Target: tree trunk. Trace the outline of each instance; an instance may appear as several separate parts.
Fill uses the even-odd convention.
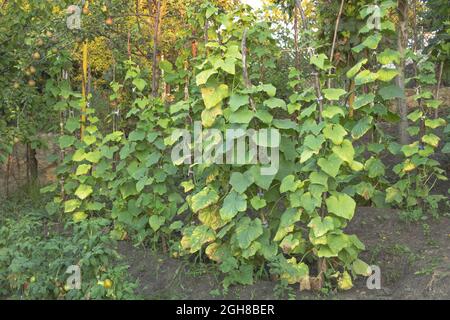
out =
[[[152,96],[156,98],[158,94],[159,80],[159,70],[158,66],[159,46],[160,19],[161,9],[161,0],[156,0],[156,8],[154,22],[154,29],[153,46],[152,69]]]
[[[27,147],[27,169],[29,173],[30,181],[28,181],[32,184],[34,184],[37,182],[38,178],[38,161],[36,157],[36,150],[32,148],[30,144],[28,142]]]
[[[8,199],[9,195],[9,187],[10,171],[12,159],[12,156],[10,155],[8,155],[6,169],[6,177],[5,182],[6,196]]]
[[[397,84],[400,89],[405,93],[405,53],[407,45],[408,34],[407,33],[408,5],[408,0],[398,0],[398,7],[399,21],[397,27],[397,31],[398,35],[397,44],[398,50],[400,54],[400,62],[397,67],[399,74],[397,77]],[[397,108],[399,113],[400,119],[398,130],[399,130],[399,140],[402,145],[409,144],[409,136],[407,131],[408,127],[408,121],[407,117],[408,111],[407,106],[406,98],[397,98]]]

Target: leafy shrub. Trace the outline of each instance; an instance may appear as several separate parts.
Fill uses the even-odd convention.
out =
[[[129,281],[127,267],[120,262],[120,257],[114,249],[114,243],[105,231],[110,225],[109,220],[101,218],[91,219],[79,224],[69,223],[65,225],[54,221],[43,210],[31,209],[26,206],[13,214],[5,210],[5,206],[2,206],[0,237],[0,296],[16,299],[99,299],[109,298],[114,299],[124,299],[136,297],[133,292],[137,285]],[[71,275],[65,273],[70,265],[78,265],[81,270],[81,290],[69,289],[66,285],[66,280]],[[105,279],[112,280],[112,288],[107,288],[102,284]]]

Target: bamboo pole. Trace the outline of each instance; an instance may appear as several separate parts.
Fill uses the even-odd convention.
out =
[[[88,64],[88,44],[86,39],[83,44],[82,51],[82,91],[83,103],[81,107],[81,115],[80,138],[83,139],[86,120],[87,99],[87,86]],[[86,1],[85,5],[85,9],[89,7],[89,1]]]
[[[341,17],[343,9],[344,4],[344,0],[341,0],[341,2],[338,15],[336,21],[334,33],[333,38],[332,46],[329,59],[331,65],[333,62],[333,60],[336,43],[338,30]],[[332,68],[330,68],[329,72],[328,87],[329,88],[331,88],[331,78]]]
[[[443,69],[444,65],[444,61],[441,61],[440,63],[438,75],[438,79],[436,91],[435,98],[437,100],[441,99],[440,98],[440,90],[442,79]],[[436,120],[439,116],[439,108],[437,108],[436,107],[434,116]]]

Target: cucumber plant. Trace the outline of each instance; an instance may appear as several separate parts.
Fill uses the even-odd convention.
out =
[[[281,54],[269,22],[261,22],[257,14],[247,6],[238,6],[226,11],[209,2],[188,9],[195,39],[188,34],[179,43],[180,54],[174,63],[164,60],[160,63],[165,83],[173,87],[173,95],[160,99],[150,95],[144,71],[129,59],[124,64],[123,81],[112,81],[110,101],[118,101],[121,120],[108,135],[102,133],[92,105],[84,107],[79,95],[68,89],[61,90],[62,103],[86,111],[85,133],[79,141],[72,135],[80,126],[78,119],[69,119],[58,142],[67,152],[59,172],[64,178],[64,194],[54,199],[78,224],[91,216],[104,215],[112,219],[111,237],[124,240],[129,234],[138,243],[148,241],[175,256],[197,255],[216,262],[224,277],[224,288],[234,284],[251,284],[256,277],[267,274],[289,284],[298,284],[302,290],[328,288],[331,282],[343,290],[351,289],[353,276],[370,275],[370,267],[357,256],[366,248],[356,235],[346,233],[345,229],[356,213],[357,202],[370,202],[382,206],[392,203],[409,208],[435,207],[440,197],[430,197],[428,183],[435,179],[446,179],[432,155],[440,140],[430,131],[447,124],[443,119],[425,119],[425,109],[440,105],[424,87],[432,83],[432,67],[426,60],[417,59],[419,73],[415,79],[420,85],[414,98],[421,108],[408,116],[411,122],[421,122],[418,128],[410,127],[409,133],[420,138],[411,145],[401,146],[388,140],[381,130],[381,121],[396,119],[388,107],[391,100],[405,97],[392,82],[397,75],[398,52],[382,45],[383,36],[394,32],[387,16],[395,3],[385,0],[381,6],[381,28],[365,27],[358,31],[362,41],[352,48],[357,61],[330,78],[332,63],[326,55],[318,50],[313,32],[306,31],[309,63],[305,71],[297,67],[286,70],[286,87],[279,91],[268,79],[275,66],[274,58]],[[233,152],[230,161],[218,162],[230,149],[229,143],[216,149],[212,160],[206,157],[228,131],[233,130],[258,147],[269,148],[279,156],[276,171],[263,175],[265,166],[255,161],[255,155],[245,149],[242,155]],[[393,170],[401,179],[392,184],[385,176],[388,170],[379,157],[387,151],[405,156]],[[190,153],[175,161],[172,156],[181,139]],[[248,132],[274,130],[277,134],[269,139]],[[372,7],[361,8],[360,22],[370,18]],[[370,134],[371,141],[367,146],[360,142]],[[183,133],[194,134],[194,140],[186,138]],[[275,46],[269,57],[266,46]],[[192,41],[192,47],[186,48],[185,43]],[[247,161],[238,163],[239,155]]]

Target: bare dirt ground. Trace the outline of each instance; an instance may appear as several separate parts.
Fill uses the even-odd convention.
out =
[[[139,292],[145,299],[266,299],[284,299],[288,298],[301,299],[450,299],[450,220],[449,216],[422,223],[409,224],[399,219],[398,212],[394,210],[363,207],[358,209],[354,219],[348,227],[347,232],[356,234],[365,244],[367,249],[362,256],[365,261],[379,266],[381,270],[382,288],[378,290],[367,290],[365,278],[356,279],[354,288],[345,292],[333,292],[327,295],[320,295],[309,292],[300,292],[298,286],[292,286],[288,291],[277,293],[277,282],[261,280],[250,286],[233,286],[225,296],[216,289],[221,289],[220,276],[211,264],[195,263],[186,260],[168,258],[142,247],[134,248],[130,242],[121,242],[119,246],[121,254],[130,265],[130,273],[139,280]]]

